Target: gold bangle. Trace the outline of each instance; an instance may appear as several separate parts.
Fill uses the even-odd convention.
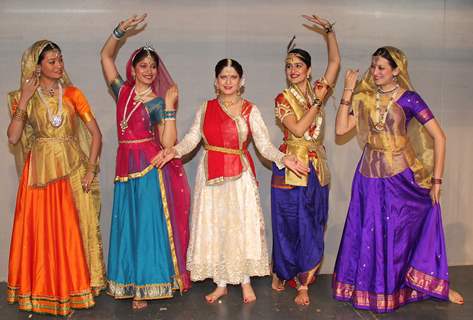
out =
[[[353,92],[354,90],[354,88],[344,88],[344,91],[348,91]]]
[[[87,166],[87,172],[91,172],[95,174],[93,175],[96,175],[98,171],[98,164],[90,163],[88,163]]]
[[[14,113],[12,118],[20,121],[26,121],[27,119],[27,112],[28,111],[17,108]]]

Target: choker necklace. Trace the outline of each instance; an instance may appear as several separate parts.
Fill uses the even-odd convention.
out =
[[[120,128],[123,135],[128,127],[128,122],[130,119],[132,115],[144,101],[143,98],[147,95],[152,91],[152,87],[148,87],[147,89],[140,93],[137,92],[135,87],[133,87],[129,94],[125,105],[124,108],[122,120],[120,122]],[[133,104],[133,108],[127,116],[127,113],[128,105],[131,99],[133,92],[135,93],[134,101]]]
[[[62,87],[60,83],[58,83],[58,110],[56,114],[52,114],[49,104],[44,96],[42,92],[44,88],[40,88],[38,91],[39,96],[42,103],[46,106],[49,120],[52,126],[56,128],[60,127],[62,123],[63,119],[63,101],[62,97],[63,93]],[[54,95],[54,89],[50,88],[48,92],[49,97],[53,97]],[[51,89],[53,93],[51,96]]]
[[[388,90],[384,90],[380,87],[377,88],[377,92],[382,94],[386,94],[391,93],[395,91],[399,88],[399,86],[397,83],[394,88]]]
[[[220,98],[218,98],[219,103],[224,106],[224,107],[228,109],[228,108],[237,103],[241,101],[241,100],[242,99],[238,98],[234,101],[226,101]]]
[[[40,86],[41,90],[41,91],[46,92],[49,97],[53,97],[55,94],[55,92],[54,85],[49,88],[44,88]]]
[[[379,132],[384,131],[387,115],[392,105],[394,100],[394,96],[395,96],[399,87],[398,84],[394,89],[386,93],[392,92],[388,103],[386,107],[386,109],[382,109],[380,103],[380,99],[381,99],[379,90],[376,94],[376,107],[377,121],[374,125],[374,129]]]

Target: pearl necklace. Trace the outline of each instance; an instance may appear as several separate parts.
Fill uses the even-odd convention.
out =
[[[42,92],[43,89],[41,87],[38,91],[39,96],[42,103],[46,106],[48,115],[48,118],[52,126],[56,128],[60,127],[62,123],[63,119],[63,92],[61,84],[58,81],[58,110],[56,114],[52,114],[49,104],[46,100]]]
[[[395,85],[397,86],[392,90],[391,90],[387,92],[392,92],[388,103],[386,107],[386,109],[382,109],[380,103],[380,91],[378,90],[376,94],[376,115],[377,121],[374,125],[374,129],[379,132],[384,131],[385,127],[385,123],[387,118],[387,116],[392,105],[394,100],[394,96],[395,96],[399,87],[399,85]]]
[[[137,92],[135,86],[134,86],[130,92],[129,94],[124,108],[122,120],[120,122],[120,128],[123,135],[128,127],[128,122],[130,119],[132,115],[139,107],[143,102],[143,98],[147,95],[152,91],[152,87],[149,87],[144,91],[140,93]],[[131,99],[133,92],[135,92],[134,102],[133,103],[134,107],[127,116],[127,111],[128,105]]]

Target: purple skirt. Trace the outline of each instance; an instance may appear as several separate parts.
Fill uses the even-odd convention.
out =
[[[307,187],[285,185],[284,181],[285,177],[285,171],[279,169],[273,164],[273,170],[271,194],[273,246],[273,271],[280,279],[290,280],[296,277],[302,284],[307,281],[308,272],[314,269],[321,261],[324,251],[324,231],[328,215],[328,205],[329,187],[320,185],[314,168],[311,164]]]
[[[413,173],[409,168],[394,176],[386,178],[369,178],[362,175],[357,167],[352,186],[352,194],[333,276],[333,294],[335,299],[342,301],[350,301],[354,307],[381,313],[390,312],[407,303],[435,297],[444,300],[448,300],[449,285],[448,278],[448,267],[440,205],[432,205],[428,189],[422,188],[415,182]]]

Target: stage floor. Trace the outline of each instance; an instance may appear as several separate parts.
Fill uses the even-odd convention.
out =
[[[411,320],[427,319],[432,320],[439,319],[471,320],[473,316],[473,266],[450,267],[450,278],[453,288],[462,293],[466,304],[462,306],[436,300],[430,300],[409,304],[390,314],[376,314],[371,312],[354,309],[349,303],[343,303],[333,300],[331,296],[331,275],[319,275],[317,282],[310,288],[311,304],[307,307],[297,307],[293,301],[295,290],[289,287],[283,293],[276,293],[270,289],[270,277],[261,278],[252,280],[257,297],[257,302],[245,306],[241,301],[241,291],[239,287],[229,286],[229,295],[212,305],[206,303],[203,296],[214,288],[211,281],[195,283],[192,289],[181,297],[178,293],[174,299],[151,301],[145,310],[137,311],[132,311],[130,300],[115,300],[104,294],[96,299],[97,304],[94,308],[87,310],[76,310],[68,317],[74,319],[100,320],[115,319],[150,319],[154,320],[183,319],[208,320],[217,319],[221,320],[230,319],[324,319],[347,320],[361,319],[365,320],[382,319],[394,319]],[[7,305],[6,300],[6,285],[3,281],[0,285],[0,319],[47,319],[52,317],[18,311],[16,305]]]

